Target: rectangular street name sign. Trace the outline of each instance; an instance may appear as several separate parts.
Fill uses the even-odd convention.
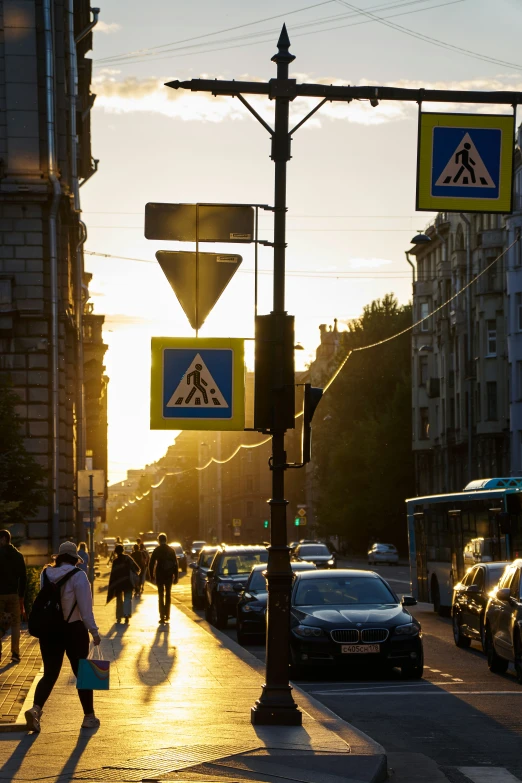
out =
[[[512,187],[515,121],[512,115],[456,114],[421,112],[419,121],[417,183],[417,210],[424,211],[511,213],[512,209]]]
[[[206,205],[159,203],[147,203],[145,207],[145,235],[146,239],[197,242],[248,243],[254,241],[254,208],[248,205],[230,205],[222,204]]]
[[[243,430],[245,425],[245,385],[244,340],[235,338],[209,338],[205,339],[154,337],[151,342],[152,359],[151,364],[151,400],[150,429],[195,430]]]

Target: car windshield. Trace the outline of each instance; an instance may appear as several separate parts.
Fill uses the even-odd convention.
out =
[[[300,606],[328,606],[339,605],[346,606],[366,604],[387,604],[396,603],[396,599],[382,580],[372,577],[323,577],[312,579],[301,579],[297,586],[293,605]]]
[[[256,592],[261,591],[266,591],[266,580],[263,574],[263,570],[260,569],[253,572],[250,578],[249,590]]]
[[[492,566],[487,568],[487,577],[489,587],[496,585],[499,581],[505,569],[505,564],[497,566]]]
[[[210,568],[210,566],[214,557],[216,549],[212,551],[203,551],[200,557],[200,566],[206,568]]]
[[[177,544],[172,544],[171,547],[176,553],[179,556],[183,555],[183,549],[181,545]]]
[[[192,544],[192,548],[202,548],[205,544],[207,542],[201,541],[194,541]]]
[[[305,557],[314,556],[330,556],[330,552],[326,545],[303,545],[299,547],[298,552],[299,556],[307,556]]]
[[[254,566],[266,563],[268,559],[268,554],[267,550],[261,550],[259,551],[235,552],[226,553],[222,559],[219,571],[220,574],[232,576],[239,574],[249,574]]]

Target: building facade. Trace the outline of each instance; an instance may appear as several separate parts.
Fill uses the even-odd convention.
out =
[[[92,61],[85,56],[92,47],[92,30],[97,18],[86,0],[1,0],[0,15],[0,371],[11,382],[20,399],[19,411],[28,448],[48,474],[48,503],[16,533],[25,538],[23,549],[29,563],[44,563],[64,538],[83,533],[76,501],[76,470],[85,467],[86,438],[92,438],[93,460],[106,463],[106,438],[86,418],[84,402],[84,314],[87,292],[83,277],[83,245],[86,235],[80,212],[80,188],[97,169],[91,155],[90,112],[94,99],[90,91]],[[104,412],[96,411],[97,427]],[[97,368],[103,377],[103,362]]]

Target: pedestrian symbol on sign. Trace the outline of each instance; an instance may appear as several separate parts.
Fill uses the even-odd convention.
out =
[[[466,133],[435,183],[436,186],[474,187],[481,188],[495,188],[496,186],[468,132]]]
[[[167,404],[167,408],[218,407],[225,408],[229,407],[218,386],[198,352],[184,374]]]

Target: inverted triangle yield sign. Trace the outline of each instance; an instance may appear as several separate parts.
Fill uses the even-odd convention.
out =
[[[196,253],[180,251],[157,251],[156,257],[161,267],[180,303],[193,329],[200,329],[241,263],[243,258],[237,254],[213,253],[199,253],[198,264],[196,262]]]

